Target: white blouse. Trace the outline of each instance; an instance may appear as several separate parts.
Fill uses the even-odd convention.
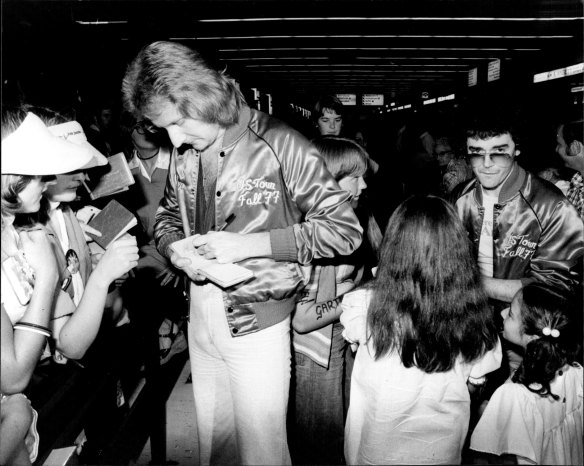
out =
[[[559,396],[557,401],[550,397],[544,397],[532,392],[522,384],[514,383],[509,380],[495,391],[475,429],[471,438],[471,449],[497,455],[506,454],[518,455],[518,464],[582,465],[584,461],[583,452],[583,369],[581,365],[573,366],[565,365],[550,385],[551,392]]]
[[[372,345],[364,341],[367,310],[371,297],[371,291],[361,289],[345,295],[341,320],[350,341],[359,343],[351,381],[350,403],[345,432],[345,456],[348,464],[460,464],[470,416],[470,397],[466,383],[470,376],[478,378],[498,368],[501,361],[501,344],[470,365],[459,359],[451,371],[436,373],[427,373],[415,367],[405,368],[398,353],[393,353],[374,360]]]

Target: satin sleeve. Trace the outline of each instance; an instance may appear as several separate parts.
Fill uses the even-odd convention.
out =
[[[553,211],[542,223],[542,232],[538,246],[531,260],[530,267],[525,277],[521,279],[523,286],[535,282],[543,282],[567,291],[572,291],[578,284],[581,279],[582,256],[584,251],[584,223],[580,220],[577,210],[565,199],[557,203]]]
[[[293,232],[297,250],[297,261],[302,264],[307,264],[316,259],[348,255],[355,251],[361,243],[363,230],[350,204],[350,193],[341,189],[326,167],[324,161],[314,146],[297,133],[290,133],[278,151],[284,180],[290,195],[304,216],[303,222],[293,225]]]
[[[170,162],[169,172],[163,196],[155,215],[154,236],[156,246],[161,255],[168,258],[170,255],[168,248],[172,243],[185,237],[183,221],[183,215],[181,213],[178,198],[181,187],[179,185],[176,167],[177,162],[176,149],[174,149]]]

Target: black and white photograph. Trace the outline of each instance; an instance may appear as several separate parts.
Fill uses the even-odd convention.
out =
[[[1,181],[0,466],[149,465],[169,466],[248,465],[580,465],[584,463],[584,9],[583,0],[1,0]]]

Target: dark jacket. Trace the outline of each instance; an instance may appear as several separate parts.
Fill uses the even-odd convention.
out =
[[[503,279],[520,279],[524,286],[531,282],[542,282],[572,293],[582,279],[582,258],[584,247],[583,224],[574,208],[556,187],[544,180],[538,178],[516,164],[501,190],[498,202],[494,207],[493,232],[493,277]],[[482,204],[482,191],[477,180],[472,180],[464,188],[456,201],[455,205],[461,219],[476,249],[477,257],[484,212]]]
[[[351,254],[361,243],[362,229],[348,201],[350,195],[340,188],[326,168],[316,149],[302,135],[280,121],[245,106],[236,125],[227,129],[221,149],[215,155],[218,169],[214,199],[208,202],[213,203],[214,217],[211,223],[220,227],[231,213],[237,214],[227,230],[244,234],[270,231],[272,258],[251,258],[238,263],[254,272],[255,278],[240,285],[224,290],[224,308],[232,336],[240,336],[274,325],[288,316],[295,307],[296,294],[305,284],[311,274],[300,265],[308,265],[315,259]],[[195,232],[199,155],[193,148],[181,153],[175,149],[172,155],[165,195],[156,214],[155,237],[159,251],[169,257],[168,246],[173,242]],[[192,300],[196,299],[196,285],[191,288]]]

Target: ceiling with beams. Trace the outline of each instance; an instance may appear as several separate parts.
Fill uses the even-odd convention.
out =
[[[35,51],[44,50],[40,44],[55,42],[55,54],[67,52],[61,47],[64,39],[76,50],[78,62],[113,69],[118,74],[141,46],[152,40],[168,39],[180,41],[202,52],[237,78],[268,92],[312,96],[324,93],[382,93],[397,98],[426,90],[446,93],[466,83],[469,69],[487,66],[489,61],[500,59],[504,71],[541,72],[582,62],[584,16],[580,0],[222,0],[138,0],[18,1],[4,0],[3,5],[3,63],[16,69],[31,70],[33,66],[49,68],[64,58],[48,59],[45,52],[34,58]],[[33,54],[34,60],[25,63],[21,56],[22,47]]]

